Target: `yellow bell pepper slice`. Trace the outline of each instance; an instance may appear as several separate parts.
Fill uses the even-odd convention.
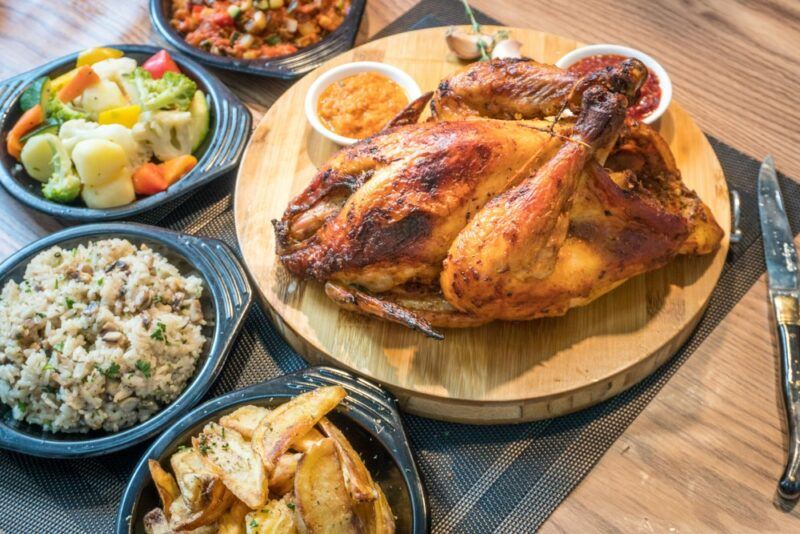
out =
[[[100,61],[108,59],[114,59],[122,57],[125,54],[119,50],[111,48],[90,48],[80,53],[78,57],[76,66],[79,67],[86,65],[91,65]]]
[[[106,110],[98,114],[98,124],[119,124],[131,129],[139,118],[141,110],[140,106],[136,105],[130,105]]]

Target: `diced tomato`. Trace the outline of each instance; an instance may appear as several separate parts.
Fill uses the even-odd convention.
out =
[[[192,13],[195,14],[199,14],[203,11],[204,7],[201,5],[193,5],[192,8]]]
[[[162,49],[144,62],[142,67],[150,73],[154,79],[159,79],[167,72],[171,72],[180,73],[180,70],[167,51]]]
[[[214,13],[210,18],[212,22],[216,25],[220,27],[233,27],[235,23],[233,18],[226,11]]]

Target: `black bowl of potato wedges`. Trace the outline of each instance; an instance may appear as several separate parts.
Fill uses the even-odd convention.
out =
[[[221,396],[193,410],[153,443],[137,466],[123,496],[116,522],[117,533],[162,533],[188,531],[205,533],[344,532],[386,534],[397,532],[427,533],[429,520],[425,492],[393,398],[382,389],[347,372],[327,367],[313,367]]]

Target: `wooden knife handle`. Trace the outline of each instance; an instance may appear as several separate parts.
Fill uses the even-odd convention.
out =
[[[782,389],[789,434],[788,454],[786,467],[780,480],[778,490],[781,497],[788,500],[794,500],[800,497],[800,427],[800,326],[796,324],[778,322],[780,350],[780,369]]]

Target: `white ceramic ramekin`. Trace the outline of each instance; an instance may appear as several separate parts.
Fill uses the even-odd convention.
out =
[[[421,95],[421,90],[412,77],[400,69],[388,64],[376,62],[354,62],[335,67],[319,76],[312,84],[306,95],[305,104],[305,113],[313,128],[322,135],[340,145],[350,145],[360,140],[339,135],[326,128],[319,119],[317,112],[317,104],[320,95],[330,84],[350,76],[364,72],[376,72],[385,76],[397,83],[405,92],[410,103]]]
[[[653,123],[660,118],[667,109],[671,101],[672,95],[672,84],[669,76],[664,68],[652,57],[636,49],[619,45],[607,44],[597,44],[582,47],[574,50],[565,55],[556,62],[556,66],[566,68],[584,58],[596,55],[603,55],[612,54],[635,58],[643,62],[648,69],[658,77],[661,93],[661,97],[658,107],[651,113],[642,119],[644,123],[649,124]]]

